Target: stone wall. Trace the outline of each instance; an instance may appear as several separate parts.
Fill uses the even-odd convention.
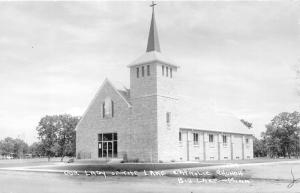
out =
[[[88,109],[80,122],[76,128],[76,153],[77,157],[89,159],[98,159],[98,133],[112,133],[116,132],[118,135],[118,157],[122,158],[123,154],[127,153],[129,145],[130,140],[129,121],[130,108],[129,108],[127,103],[121,98],[108,81],[105,81],[93,100],[89,106]],[[110,118],[102,118],[102,104],[108,95],[114,102],[114,117]]]

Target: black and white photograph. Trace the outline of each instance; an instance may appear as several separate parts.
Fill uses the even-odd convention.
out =
[[[228,1],[222,0],[190,1],[6,1],[0,0],[0,193],[217,193],[300,193],[300,0],[276,1]]]

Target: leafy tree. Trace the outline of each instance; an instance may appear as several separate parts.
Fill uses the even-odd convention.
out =
[[[254,156],[257,157],[263,157],[267,156],[267,150],[266,146],[265,139],[257,139],[255,136],[253,143],[253,148]]]
[[[300,118],[300,114],[296,111],[292,113],[285,112],[281,113],[273,118],[270,123],[266,125],[267,130],[266,130],[265,134],[265,138],[268,151],[268,153],[271,157],[284,156],[284,157],[288,156],[289,158],[293,155],[299,155],[299,146]]]
[[[60,115],[59,118],[60,121],[59,124],[60,129],[59,130],[58,141],[57,141],[59,149],[59,154],[62,158],[61,162],[62,161],[64,156],[75,156],[76,148],[76,135],[75,128],[77,124],[79,121],[79,117],[73,117],[69,115]]]
[[[40,139],[43,146],[44,152],[45,150],[45,155],[48,156],[48,161],[50,161],[50,157],[54,155],[53,147],[58,137],[57,118],[59,116],[49,116],[47,115],[40,120],[39,124],[36,129],[37,129],[39,138]]]
[[[30,153],[35,157],[39,157],[45,155],[45,150],[44,152],[43,144],[40,142],[35,142],[29,146],[29,153]]]
[[[13,138],[9,137],[7,137],[3,140],[1,140],[0,145],[1,151],[3,156],[4,155],[9,155],[10,153],[14,153],[14,147],[15,143]]]
[[[27,143],[26,143],[22,140],[17,138],[17,139],[14,140],[14,152],[17,156],[19,158],[23,158],[26,153],[28,152],[29,148]]]
[[[24,157],[24,153],[25,155],[28,151],[28,144],[26,143],[22,140],[17,138],[18,139],[14,139],[10,137],[6,137],[5,139],[0,141],[0,151],[2,155],[6,155],[13,154],[18,158],[20,158]]]
[[[74,117],[70,115],[64,114],[65,115],[60,115],[46,116],[41,119],[37,128],[38,134],[42,144],[45,153],[49,161],[51,156],[62,156],[61,162],[65,156],[75,156],[75,142],[76,138],[75,133],[75,128],[80,118],[78,117]]]

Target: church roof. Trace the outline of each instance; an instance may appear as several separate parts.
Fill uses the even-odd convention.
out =
[[[118,93],[118,95],[119,93],[124,100],[125,98],[125,100],[129,105],[130,103],[130,89],[126,88],[121,82],[117,81],[113,81],[109,80],[110,83],[113,87]]]
[[[149,63],[158,62],[169,65],[177,67],[179,67],[178,65],[167,57],[163,55],[159,52],[155,51],[150,51],[152,52],[147,52],[128,65],[128,67],[134,66],[136,65],[145,64]]]
[[[125,101],[129,106],[131,106],[130,101],[130,89],[127,89],[121,82],[117,81],[113,81],[106,79],[106,81],[110,83],[110,84],[115,90]]]
[[[252,129],[248,129],[238,118],[231,114],[214,110],[210,107],[204,105],[202,106],[198,104],[191,102],[191,100],[180,100],[179,103],[179,128],[184,129],[191,129],[207,131],[216,132],[232,133],[241,134],[246,134],[253,135],[254,133]]]

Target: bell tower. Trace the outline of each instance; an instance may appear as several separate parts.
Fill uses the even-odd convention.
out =
[[[177,152],[178,136],[179,130],[177,122],[177,102],[178,102],[176,89],[177,73],[178,66],[163,55],[160,48],[158,33],[155,17],[155,12],[154,8],[156,4],[152,1],[152,15],[146,51],[142,56],[138,58],[128,66],[130,69],[130,98],[132,106],[130,120],[132,141],[131,144],[132,145],[129,157],[135,158],[139,158],[140,161],[151,161],[153,162],[164,161],[178,160]]]

